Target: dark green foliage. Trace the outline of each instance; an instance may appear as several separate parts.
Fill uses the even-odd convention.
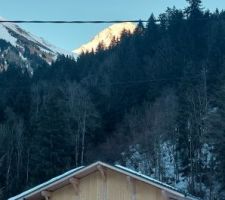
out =
[[[100,44],[97,51],[82,55],[76,60],[67,57],[61,56],[50,66],[45,63],[38,63],[42,65],[36,69],[32,77],[25,71],[21,72],[20,67],[15,65],[9,66],[8,70],[0,74],[0,172],[0,194],[4,198],[13,195],[52,177],[70,168],[100,160],[112,163],[119,162],[126,164],[126,160],[132,156],[133,147],[137,148],[140,154],[145,155],[145,163],[152,163],[146,173],[168,183],[176,185],[183,178],[188,181],[187,190],[193,194],[204,198],[215,199],[220,199],[225,190],[225,159],[224,155],[225,147],[225,127],[224,123],[225,103],[225,24],[223,20],[225,13],[217,11],[213,13],[203,11],[200,0],[189,0],[189,7],[184,11],[173,8],[169,8],[159,16],[160,23],[156,23],[154,15],[150,16],[148,23],[144,26],[140,21],[134,34],[124,31],[119,42],[115,37],[109,49]],[[168,175],[162,161],[164,152],[162,148],[162,144],[170,144],[173,154],[175,172],[173,177]],[[131,160],[136,168],[142,160]],[[1,49],[5,49],[7,44],[0,40]],[[14,177],[18,186],[14,186],[15,182]]]

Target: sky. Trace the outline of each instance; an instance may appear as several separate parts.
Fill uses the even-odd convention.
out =
[[[140,20],[138,19],[147,20],[152,12],[156,16],[165,11],[167,7],[175,6],[181,9],[185,8],[187,4],[185,0],[106,0],[0,0],[0,16],[10,20]],[[41,37],[58,47],[71,51],[90,41],[98,32],[109,26],[109,24],[24,24],[19,26],[21,26],[31,33]],[[225,8],[225,0],[203,0],[203,8],[213,10],[217,8],[221,9]]]

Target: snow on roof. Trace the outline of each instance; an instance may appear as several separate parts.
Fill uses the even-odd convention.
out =
[[[179,194],[187,199],[192,200],[201,200],[187,193],[167,184],[135,171],[123,166],[119,165],[112,166],[102,162],[98,161],[98,162],[92,164],[86,167],[82,166],[71,170],[63,174],[53,178],[46,182],[28,190],[14,197],[7,199],[10,200],[19,200],[32,194],[42,190],[49,186],[51,186],[55,183],[59,182],[61,180],[66,180],[67,178],[79,173],[79,172],[83,171],[87,171],[87,170],[97,166],[100,165],[113,170],[118,171],[122,173],[126,173],[127,175],[135,177],[139,177],[141,180],[145,180],[149,183],[151,183],[157,187],[167,189],[172,192],[173,191],[177,194]]]
[[[36,191],[53,183],[57,181],[74,173],[83,168],[85,167],[83,166],[76,168],[66,172],[49,180],[48,181],[41,184],[26,191],[18,195],[8,199],[9,200],[17,200],[26,196],[27,195],[32,193]]]
[[[149,176],[143,174],[139,172],[133,170],[129,168],[119,165],[115,165],[115,167],[116,167],[130,173],[143,178],[147,180],[157,184],[163,186],[167,188],[183,194],[191,199],[195,200],[199,199],[195,197],[190,194],[179,189],[167,184],[157,180]]]
[[[176,191],[184,193],[182,191],[177,188],[173,187],[170,185],[164,183],[148,176],[140,173],[140,172],[135,171],[129,168],[119,165],[114,165],[117,167],[121,169],[136,175],[149,180],[150,181],[151,181],[164,186],[171,189]]]

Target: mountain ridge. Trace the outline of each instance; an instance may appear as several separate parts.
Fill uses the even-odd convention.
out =
[[[114,24],[106,28],[93,37],[93,39],[89,42],[72,51],[74,53],[77,55],[79,55],[83,53],[87,53],[92,51],[96,52],[97,48],[98,48],[99,44],[103,44],[105,48],[108,48],[110,45],[113,39],[117,39],[120,40],[121,35],[124,30],[129,32],[132,33],[134,32],[136,28],[136,24],[134,23],[129,22],[126,22],[122,23]]]
[[[17,25],[13,23],[6,22],[2,22],[0,25],[0,40],[6,41],[5,47],[1,48],[0,55],[0,71],[7,70],[8,64],[17,64],[23,68],[27,68],[32,74],[34,69],[34,65],[38,64],[41,60],[49,64],[51,64],[59,55],[63,55],[74,56],[71,52],[61,49],[51,44],[42,38],[35,35],[29,32]],[[0,17],[0,21],[6,20],[2,17]]]

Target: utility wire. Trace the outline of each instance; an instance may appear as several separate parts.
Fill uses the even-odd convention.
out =
[[[200,77],[201,79],[202,74],[198,74],[194,76],[184,77],[176,77],[172,78],[158,79],[148,79],[129,81],[113,82],[106,84],[92,84],[97,87],[112,86],[127,86],[138,85],[154,83],[163,83],[167,82],[167,83],[171,81],[192,80],[199,80]],[[0,86],[0,89],[8,89],[13,87],[11,86],[4,85],[5,88],[1,88]],[[27,88],[29,87],[23,86],[18,86],[14,88]],[[84,83],[80,82],[82,83],[80,84],[86,84]]]
[[[107,84],[109,85],[105,84],[96,84],[96,86],[111,86],[115,85],[122,86],[137,85],[141,84],[158,83],[163,83],[171,81],[188,80],[192,80],[199,79],[202,75],[203,74],[198,74],[198,75],[187,77],[176,77],[172,78],[158,79],[147,79],[143,80],[127,81],[116,82],[112,83],[114,82]]]
[[[65,20],[67,21],[61,20],[46,20],[48,21],[42,20],[0,20],[0,23],[27,23],[44,24],[62,24],[96,24],[113,23],[118,23],[131,22],[136,23],[141,22],[145,23],[149,21],[146,20],[108,20],[104,21],[100,20],[90,20],[86,21],[80,20]]]
[[[29,24],[50,24],[105,24],[118,23],[131,22],[136,23],[143,22],[141,23],[146,23],[149,21],[147,20],[143,20],[139,19],[141,20],[0,20],[0,23],[13,23],[20,24],[24,23]],[[177,21],[187,20],[192,21],[196,21],[213,20],[225,20],[225,19],[219,18],[204,18],[188,19],[185,18],[181,19],[177,19]],[[174,21],[174,18],[173,20],[165,19],[159,20],[161,19],[156,19],[153,21],[157,22],[166,21]]]

